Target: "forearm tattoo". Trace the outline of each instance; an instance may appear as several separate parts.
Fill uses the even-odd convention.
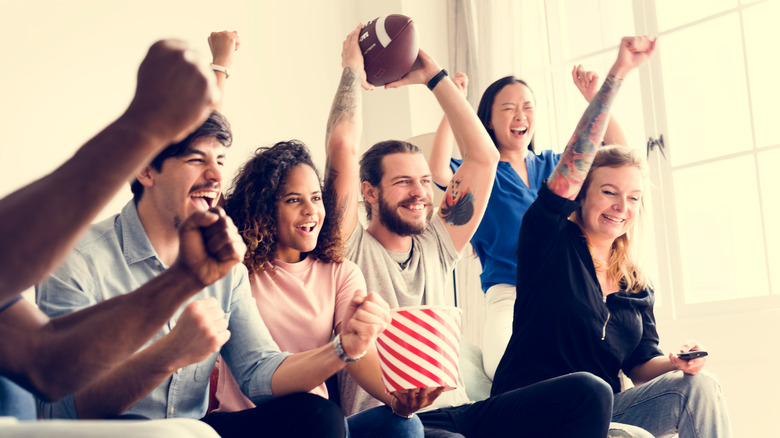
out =
[[[345,67],[342,76],[336,95],[333,102],[327,126],[327,135],[330,135],[337,124],[344,120],[354,117],[358,106],[359,80],[359,76],[349,67]]]
[[[596,153],[601,143],[609,117],[610,108],[623,80],[610,74],[605,80],[600,90],[585,111],[563,153],[559,163],[549,179],[548,185],[551,190],[560,196],[570,199],[576,198],[589,171]]]

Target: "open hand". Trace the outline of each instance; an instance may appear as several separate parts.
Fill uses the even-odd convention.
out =
[[[397,88],[404,85],[415,84],[426,84],[437,74],[442,70],[441,66],[429,55],[422,49],[419,49],[418,56],[409,72],[403,77],[397,81],[392,82],[385,85],[386,90],[387,89]]]
[[[363,55],[359,45],[359,40],[360,32],[363,27],[362,22],[352,31],[348,35],[343,43],[342,54],[342,67],[345,68],[349,67],[354,69],[355,73],[360,75],[361,83],[362,87],[367,90],[373,90],[374,86],[368,82],[365,71]]]
[[[427,388],[421,388],[395,391],[391,394],[394,398],[391,402],[391,409],[397,414],[405,416],[411,415],[415,412],[432,404],[444,390],[444,387],[431,387]]]

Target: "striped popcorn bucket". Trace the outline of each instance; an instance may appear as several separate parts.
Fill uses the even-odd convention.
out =
[[[376,341],[385,388],[387,392],[408,389],[432,387],[444,387],[449,390],[457,387],[460,330],[461,322],[461,309],[447,306],[413,306],[391,310],[392,322]]]

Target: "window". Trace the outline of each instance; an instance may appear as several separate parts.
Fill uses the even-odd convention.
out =
[[[571,66],[580,64],[603,75],[611,65],[620,36],[636,34],[658,35],[662,40],[651,65],[628,77],[613,110],[634,146],[645,149],[649,136],[657,140],[663,135],[665,158],[657,149],[649,155],[654,188],[653,209],[656,266],[650,268],[657,284],[658,314],[665,317],[720,313],[780,306],[780,196],[773,192],[780,187],[780,131],[776,127],[780,120],[780,88],[775,63],[772,21],[780,16],[780,0],[747,1],[731,0],[655,0],[627,2],[619,0],[546,0],[545,7],[549,53],[547,92],[552,115],[556,113],[553,144],[564,146],[586,104],[571,83]]]

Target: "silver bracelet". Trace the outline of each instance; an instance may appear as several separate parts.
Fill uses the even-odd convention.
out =
[[[395,399],[397,398],[393,397],[390,404],[391,410],[394,414],[398,416],[406,419],[410,419],[412,418],[414,414],[404,415],[397,413],[394,408],[394,402],[397,400]]]
[[[229,78],[229,72],[227,68],[223,66],[211,63],[210,66],[213,71],[217,71],[222,72],[225,74],[225,79]]]
[[[350,363],[359,361],[366,353],[365,351],[359,355],[355,357],[350,357],[345,351],[342,345],[341,340],[340,334],[337,334],[333,341],[333,345],[338,358],[344,362]]]

